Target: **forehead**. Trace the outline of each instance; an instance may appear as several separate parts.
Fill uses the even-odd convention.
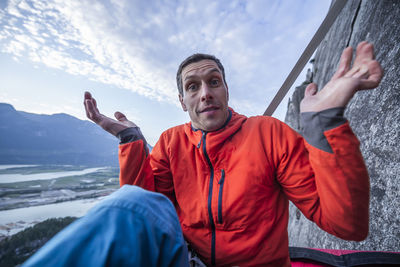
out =
[[[187,77],[192,76],[199,76],[204,74],[208,74],[209,72],[213,72],[213,70],[217,70],[220,74],[222,72],[221,71],[215,61],[207,59],[196,62],[192,63],[191,63],[183,68],[182,71],[182,80],[184,81]]]

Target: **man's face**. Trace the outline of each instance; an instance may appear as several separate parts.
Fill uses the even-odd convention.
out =
[[[182,69],[183,96],[179,95],[180,102],[184,111],[188,111],[193,127],[206,131],[213,131],[221,128],[227,119],[229,113],[228,108],[228,89],[223,80],[222,72],[221,71],[213,60],[203,60],[190,64]]]

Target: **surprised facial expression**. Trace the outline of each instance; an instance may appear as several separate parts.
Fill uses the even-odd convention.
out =
[[[188,111],[193,127],[199,129],[206,131],[215,131],[222,127],[229,115],[228,106],[228,89],[224,81],[221,70],[213,60],[202,60],[191,64],[190,64],[183,68],[181,76],[182,76],[183,88],[183,96],[179,95],[180,102],[184,111]]]

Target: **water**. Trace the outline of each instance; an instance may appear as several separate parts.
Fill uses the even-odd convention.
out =
[[[70,176],[83,175],[105,169],[107,169],[107,167],[98,167],[96,168],[89,168],[79,171],[72,171],[50,172],[46,173],[26,174],[0,174],[0,183],[7,183],[22,182],[36,180],[43,180],[52,179]],[[0,165],[0,168],[4,166],[14,166],[12,165]],[[20,167],[24,165],[15,165],[13,165]],[[2,168],[5,169],[7,168]]]
[[[30,167],[34,167],[39,165],[0,165],[0,170],[2,170],[12,168],[17,168]]]
[[[79,217],[85,215],[87,211],[105,197],[98,198],[84,199],[45,205],[35,206],[31,206],[24,208],[0,211],[0,238],[6,236],[12,235],[27,228],[35,224],[50,218],[64,217],[68,216]],[[33,174],[23,174],[19,173],[13,174],[0,174],[0,183],[8,183],[38,180],[52,179],[69,176],[83,175],[107,169],[109,167],[99,167],[95,168],[88,168],[83,170],[77,171],[46,172]],[[31,167],[40,165],[0,165],[0,169]]]
[[[87,199],[71,201],[39,206],[0,211],[0,236],[11,235],[23,230],[23,229],[50,218],[65,217],[67,216],[80,217],[86,214],[88,210],[103,199],[104,197],[93,199]]]

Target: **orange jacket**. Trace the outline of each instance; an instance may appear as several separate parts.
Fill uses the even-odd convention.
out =
[[[359,143],[347,123],[324,133],[334,153],[325,152],[310,145],[287,125],[273,118],[261,116],[247,118],[234,112],[232,117],[224,128],[214,132],[203,133],[199,130],[194,130],[189,123],[172,128],[163,133],[148,158],[144,152],[142,140],[120,146],[120,184],[134,184],[166,194],[175,205],[185,238],[208,265],[273,266],[290,266],[288,251],[288,200],[292,201],[307,218],[329,233],[348,240],[363,240],[368,233],[369,178],[359,148]]]

